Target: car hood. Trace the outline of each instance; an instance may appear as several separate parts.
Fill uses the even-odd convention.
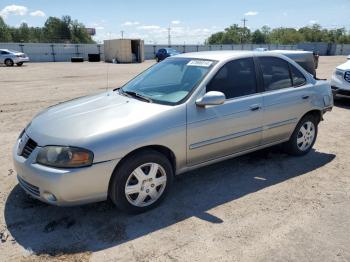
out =
[[[349,60],[343,64],[340,65],[336,68],[338,69],[346,71],[346,70],[350,70],[350,60]]]
[[[123,96],[116,92],[111,91],[102,94],[86,97],[76,99],[53,106],[42,112],[37,115],[26,129],[27,134],[40,146],[51,145],[61,145],[80,146],[100,136],[104,136],[109,133],[124,129],[134,125],[138,125],[150,118],[153,118],[172,107],[168,106],[144,102],[136,99]]]

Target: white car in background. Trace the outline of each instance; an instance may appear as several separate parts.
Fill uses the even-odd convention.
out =
[[[335,98],[336,95],[343,95],[350,96],[350,54],[347,58],[347,62],[338,66],[334,72],[332,76],[331,83],[332,90]]]
[[[29,58],[25,53],[7,49],[0,49],[0,64],[4,64],[7,66],[12,66],[15,64],[18,66],[22,66],[24,62],[29,62]]]

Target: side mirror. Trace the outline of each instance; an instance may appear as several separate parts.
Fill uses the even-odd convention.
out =
[[[202,107],[204,107],[210,105],[219,105],[224,103],[226,99],[225,95],[221,92],[215,91],[211,91],[207,93],[201,98],[196,101],[196,105]]]

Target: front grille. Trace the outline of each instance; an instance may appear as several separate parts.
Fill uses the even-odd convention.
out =
[[[345,72],[344,77],[345,80],[350,83],[350,71],[346,71],[348,72]]]
[[[28,158],[33,151],[37,146],[37,143],[33,140],[29,138],[22,151],[21,156],[25,157],[23,158]]]
[[[19,176],[17,176],[19,183],[23,189],[24,189],[34,195],[39,197],[40,196],[40,192],[39,188],[29,183],[24,180]]]

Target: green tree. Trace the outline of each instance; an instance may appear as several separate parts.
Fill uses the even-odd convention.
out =
[[[338,43],[350,44],[350,32],[344,28],[330,29],[324,29],[318,23],[311,26],[303,27],[299,29],[291,28],[278,28],[271,30],[269,27],[265,26],[252,32],[249,29],[240,27],[235,24],[225,29],[225,31],[216,33],[210,36],[206,42],[209,44],[230,44],[247,43],[264,44],[268,43],[283,44],[295,44],[301,42],[315,42]]]
[[[12,41],[11,32],[9,28],[6,24],[1,16],[0,17],[0,42],[8,42]]]
[[[43,28],[44,33],[48,42],[57,42],[55,43],[69,42],[71,38],[70,30],[69,28],[69,24],[65,23],[67,22],[56,17],[49,17],[45,23],[44,27]]]
[[[223,37],[225,33],[223,32],[218,32],[213,34],[208,38],[208,40],[206,42],[211,45],[216,44],[221,44],[223,40]]]
[[[293,28],[278,28],[272,30],[269,37],[270,38],[270,42],[276,44],[294,44],[298,43],[303,42],[304,39],[302,34],[297,30]]]
[[[254,31],[252,35],[252,43],[257,44],[266,44],[267,42],[266,35],[262,33],[263,32],[258,29]]]
[[[84,25],[76,20],[75,20],[70,23],[71,33],[71,37],[72,43],[82,43],[80,42],[87,43],[91,43],[95,42],[91,39],[91,37],[87,32]]]
[[[236,24],[235,24],[231,26],[227,28],[226,28],[224,32],[219,32],[214,34],[209,37],[207,42],[210,44],[233,44],[246,43],[250,42],[251,37],[251,33],[249,29],[241,27]]]

